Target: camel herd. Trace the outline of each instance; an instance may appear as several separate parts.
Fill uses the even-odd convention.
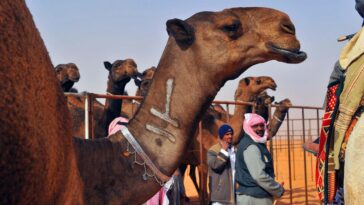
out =
[[[288,15],[277,10],[266,8],[232,8],[217,12],[199,12],[185,20],[173,19],[167,21],[166,25],[169,38],[157,67],[152,69],[152,73],[145,72],[143,76],[137,71],[136,63],[130,59],[109,63],[105,62],[105,67],[109,72],[107,93],[120,95],[124,93],[125,86],[133,77],[140,88],[139,94],[145,97],[123,131],[107,137],[106,127],[113,118],[120,115],[122,108],[129,106],[118,100],[108,100],[104,105],[96,103],[99,108],[99,114],[95,116],[95,134],[100,137],[95,140],[82,139],[81,123],[75,122],[82,111],[79,106],[82,100],[64,95],[63,91],[69,91],[73,84],[79,80],[79,72],[76,66],[65,64],[54,68],[42,40],[24,0],[2,0],[0,4],[0,80],[0,90],[2,97],[0,101],[0,194],[0,204],[142,204],[160,188],[159,182],[168,179],[183,161],[190,146],[200,146],[196,134],[198,123],[202,118],[205,127],[202,131],[205,136],[216,136],[217,126],[229,119],[235,130],[242,131],[243,114],[248,106],[236,106],[233,115],[229,116],[224,110],[210,108],[213,99],[226,81],[235,79],[252,66],[256,64],[274,60],[286,63],[300,63],[306,59],[306,54],[300,50],[300,44],[295,35],[295,28]],[[263,76],[246,78],[240,81],[235,96],[236,101],[250,101],[256,99],[261,92],[267,89],[275,89],[276,85],[273,79]],[[277,108],[277,118],[281,120],[290,104],[289,100],[283,100],[281,110]],[[61,71],[70,67],[70,83],[63,83]],[[216,137],[211,137],[211,142],[204,141],[204,147],[216,142]],[[276,126],[271,128],[272,137],[280,123],[276,121]],[[135,162],[149,162],[148,166],[142,166]],[[145,81],[139,82],[138,77],[144,77]]]

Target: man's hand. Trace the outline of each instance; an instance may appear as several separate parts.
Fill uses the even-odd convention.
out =
[[[220,146],[221,144],[222,149],[227,150],[228,150],[229,144],[226,142],[222,140],[219,140]]]

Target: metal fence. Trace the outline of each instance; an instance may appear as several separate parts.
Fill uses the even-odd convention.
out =
[[[315,179],[316,157],[311,154],[304,151],[302,145],[308,141],[310,142],[319,137],[321,124],[323,113],[323,109],[318,107],[296,106],[292,106],[288,112],[285,120],[276,136],[269,142],[270,150],[274,158],[275,167],[277,180],[286,182],[288,176],[289,204],[320,204],[315,187]],[[280,159],[285,159],[287,156],[288,163],[283,163]],[[287,202],[288,198],[284,198],[278,201]],[[302,195],[304,192],[304,198]]]
[[[315,185],[315,175],[316,157],[306,152],[302,149],[302,145],[308,141],[312,141],[319,137],[320,129],[323,113],[323,107],[301,106],[291,106],[279,130],[274,138],[268,142],[268,145],[274,161],[275,172],[277,180],[285,184],[286,193],[283,198],[276,201],[275,204],[322,204],[318,201]],[[134,100],[141,100],[143,97],[127,96],[106,95],[91,93],[83,93],[85,108],[85,139],[94,138],[93,128],[93,109],[92,102],[97,98],[121,99]],[[226,112],[231,114],[235,105],[246,105],[253,106],[253,113],[254,111],[255,103],[227,101],[214,101],[213,103],[219,104],[225,106]],[[270,120],[274,112],[278,105],[268,105],[269,115]],[[201,191],[200,196],[201,205],[205,197]],[[200,176],[200,184],[207,184],[201,181],[205,178]],[[200,152],[201,163],[202,161],[202,152]],[[80,95],[68,93],[65,95]],[[202,129],[200,124],[199,129]]]

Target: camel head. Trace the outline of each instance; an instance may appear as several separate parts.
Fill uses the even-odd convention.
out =
[[[235,93],[235,100],[238,101],[250,101],[255,100],[258,95],[267,89],[277,90],[276,89],[277,86],[274,80],[270,77],[266,76],[260,76],[258,77],[246,77],[239,81],[238,87]]]
[[[251,66],[255,64],[273,60],[288,63],[299,63],[305,60],[307,56],[305,52],[300,51],[300,44],[295,35],[295,28],[288,15],[277,10],[266,8],[232,8],[217,12],[201,12],[196,14],[184,21],[179,19],[174,19],[167,21],[167,31],[171,37],[166,48],[167,49],[177,44],[179,48],[173,50],[175,58],[187,55],[193,58],[198,67],[224,83],[228,80],[237,78],[243,72]],[[160,64],[164,64],[163,60]]]
[[[277,102],[274,104],[279,105],[277,108],[280,112],[287,112],[290,106],[291,108],[292,104],[291,101],[287,98],[283,100],[277,103]]]
[[[267,121],[269,120],[269,110],[268,106],[273,103],[274,99],[274,96],[270,96],[266,91],[264,91],[257,95],[255,102],[256,102],[255,112],[261,116]]]
[[[156,67],[153,66],[145,70],[142,74],[141,80],[140,83],[137,84],[138,88],[136,92],[136,96],[145,96],[148,91],[149,88],[155,72],[156,68]]]
[[[70,63],[66,64],[60,64],[55,67],[55,69],[56,75],[59,81],[64,92],[69,92],[75,82],[78,82],[80,78],[80,75],[78,67],[73,63]]]
[[[276,135],[285,118],[287,114],[289,109],[292,105],[291,101],[287,98],[275,104],[278,105],[275,110],[272,116],[272,118],[269,127],[269,138],[270,138]]]
[[[264,91],[258,95],[256,100],[256,104],[259,105],[268,106],[268,105],[273,103],[275,99],[275,97],[273,96],[269,96],[267,92],[265,91]]]
[[[111,64],[110,62],[106,61],[104,63],[105,68],[109,71],[109,77],[108,75],[109,81],[110,81],[114,84],[124,84],[128,83],[131,79],[131,78],[136,79],[141,76],[137,69],[137,65],[133,59],[127,59],[123,60],[119,60],[113,61],[115,62]]]

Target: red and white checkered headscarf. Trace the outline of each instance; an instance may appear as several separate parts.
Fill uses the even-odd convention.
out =
[[[111,122],[109,126],[108,131],[109,136],[113,134],[122,129],[125,125],[126,124],[128,123],[128,119],[123,117],[118,117],[116,118]]]
[[[266,122],[264,118],[257,114],[253,113],[247,113],[243,116],[245,116],[245,119],[243,125],[244,132],[249,135],[252,139],[254,141],[258,143],[266,143],[268,135],[268,131]],[[252,126],[253,126],[257,124],[261,124],[262,122],[265,126],[265,131],[263,137],[262,137],[258,135],[253,131]]]

